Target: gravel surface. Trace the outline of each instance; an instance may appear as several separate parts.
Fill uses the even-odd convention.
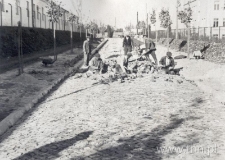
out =
[[[196,83],[183,76],[178,76],[154,74],[146,74],[131,81],[119,82],[120,81],[107,84],[97,84],[98,80],[93,80],[93,78],[86,78],[75,75],[67,80],[53,93],[36,108],[30,115],[23,119],[21,123],[14,127],[5,134],[0,144],[0,160],[19,159],[32,159],[43,160],[52,159],[79,160],[83,159],[88,160],[110,160],[108,159],[123,160],[129,159],[136,160],[160,160],[164,159],[177,160],[200,160],[204,159],[217,160],[221,160],[225,159],[225,150],[224,145],[225,137],[224,133],[225,129],[225,110],[224,106],[216,100],[212,94],[203,91],[198,87]],[[99,53],[107,57],[121,50],[122,39],[110,39]],[[163,54],[165,48],[158,48],[159,55]]]

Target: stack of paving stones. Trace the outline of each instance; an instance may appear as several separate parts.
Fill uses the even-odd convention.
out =
[[[225,48],[224,44],[225,45],[224,43],[211,43],[209,48],[206,51],[204,55],[205,59],[209,61],[220,63],[225,63],[225,54],[224,52]]]
[[[225,47],[225,43],[212,43],[204,41],[192,40],[190,42],[190,53],[194,53],[192,52],[197,51],[204,49],[205,46],[210,45],[210,47],[206,49],[203,53],[204,58],[209,61],[220,63],[225,63],[225,51],[224,53]],[[187,45],[186,40],[182,40],[180,39],[176,40],[176,39],[169,38],[170,46],[171,50],[172,49],[178,50],[183,52],[187,52]],[[167,38],[160,38],[159,43],[160,44],[166,46],[168,41],[167,42]],[[184,44],[182,47],[182,43]]]
[[[186,45],[186,41],[184,40],[178,39],[174,39],[170,45],[170,48],[173,49],[180,51],[183,46],[181,46],[182,44]]]

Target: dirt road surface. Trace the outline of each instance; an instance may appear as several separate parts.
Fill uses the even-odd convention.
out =
[[[125,160],[129,159],[136,160],[216,160],[225,160],[225,149],[224,145],[225,137],[225,108],[212,93],[205,91],[198,87],[196,82],[189,80],[190,76],[185,77],[186,72],[191,72],[191,66],[184,66],[183,76],[178,76],[154,74],[147,74],[134,80],[123,82],[115,82],[107,84],[96,84],[98,81],[91,77],[89,78],[82,77],[78,79],[76,75],[70,78],[45,100],[28,116],[23,119],[20,123],[5,134],[0,143],[0,160],[19,159],[52,159],[79,160],[83,159],[88,160]],[[99,53],[105,58],[111,55],[119,54],[121,49],[122,39],[111,39]],[[165,47],[158,47],[157,54],[164,55]],[[177,64],[182,65],[191,64],[191,62],[184,60],[179,60]],[[200,62],[191,61],[194,63],[204,63]],[[205,82],[203,78],[201,83]]]

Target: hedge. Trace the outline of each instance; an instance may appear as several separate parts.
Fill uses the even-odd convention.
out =
[[[53,31],[52,29],[32,28],[24,28],[26,27],[22,28],[22,40],[23,54],[29,54],[33,52],[38,51],[46,50],[54,47],[53,38]],[[17,56],[18,52],[17,46],[18,46],[17,36],[18,34],[18,28],[16,27],[0,27],[0,56],[5,57],[12,57]],[[70,44],[70,31],[56,31],[56,47],[61,46],[66,44]],[[74,32],[73,35],[73,42],[79,42],[80,40],[84,40],[86,36],[85,33],[82,33],[82,39],[80,39],[80,33],[78,32]]]

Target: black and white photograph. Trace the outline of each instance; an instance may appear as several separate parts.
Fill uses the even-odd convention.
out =
[[[0,160],[225,160],[225,0],[0,0]]]

